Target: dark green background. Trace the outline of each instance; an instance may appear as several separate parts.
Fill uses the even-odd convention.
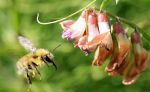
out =
[[[58,44],[62,43],[62,46],[57,49],[54,53],[57,66],[59,70],[55,71],[52,66],[51,69],[44,67],[40,69],[42,76],[42,80],[39,80],[39,77],[33,80],[33,83],[31,88],[32,92],[105,92],[150,92],[150,71],[149,73],[150,68],[149,63],[146,71],[142,73],[137,82],[130,86],[126,86],[122,85],[121,81],[122,81],[121,77],[109,77],[105,71],[104,73],[104,69],[108,61],[100,67],[96,67],[90,66],[93,58],[93,53],[87,57],[78,49],[73,48],[73,44],[66,41],[61,38],[61,34],[62,30],[59,23],[50,25],[41,25],[36,22],[36,15],[39,11],[40,15],[40,19],[44,22],[63,17],[72,13],[83,7],[88,4],[92,0],[0,0],[0,92],[27,92],[27,88],[23,85],[23,81],[16,73],[16,69],[15,65],[18,59],[27,53],[23,47],[21,47],[17,40],[17,36],[19,32],[20,32],[33,42],[34,45],[39,48],[45,48],[51,50],[57,46]],[[143,29],[147,34],[150,34],[150,0],[122,0],[115,6],[115,0],[112,0],[106,8],[107,11],[113,14],[127,19],[128,20],[133,22]],[[142,38],[144,47],[149,51],[149,45],[150,47],[149,41]],[[93,7],[99,7],[101,0],[97,0],[97,1]],[[72,19],[76,19],[80,15],[78,14],[74,16],[73,15]],[[130,27],[129,30],[133,30]]]

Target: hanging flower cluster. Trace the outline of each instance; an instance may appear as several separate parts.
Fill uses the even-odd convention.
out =
[[[102,65],[105,60],[109,57],[111,57],[109,64],[106,66],[105,70],[108,74],[110,76],[122,75],[123,79],[122,83],[125,85],[129,85],[133,83],[137,78],[142,71],[145,70],[147,63],[148,59],[148,55],[146,51],[142,46],[141,43],[140,36],[137,29],[131,34],[131,37],[127,37],[126,33],[122,27],[120,22],[118,18],[114,24],[113,23],[113,27],[112,32],[110,29],[107,18],[107,14],[104,12],[98,12],[92,9],[85,9],[81,14],[77,21],[69,20],[64,21],[60,23],[60,24],[63,29],[62,38],[66,39],[69,41],[73,41],[74,45],[74,47],[79,48],[87,55],[90,53],[95,51],[95,54],[92,65],[98,66]]]

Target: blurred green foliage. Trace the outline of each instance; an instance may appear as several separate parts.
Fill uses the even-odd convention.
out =
[[[126,86],[122,85],[121,81],[121,77],[115,77],[111,78],[103,71],[108,61],[100,67],[95,67],[91,66],[91,62],[93,57],[93,53],[87,57],[78,49],[73,48],[73,44],[66,41],[61,38],[61,34],[62,30],[58,24],[46,25],[41,25],[36,22],[36,15],[39,11],[40,15],[40,20],[44,21],[48,21],[63,17],[70,14],[84,6],[88,4],[91,0],[0,0],[0,92],[27,92],[27,89],[25,85],[23,85],[23,81],[16,73],[16,67],[15,65],[18,59],[27,53],[23,47],[18,43],[17,38],[18,33],[20,32],[33,42],[34,45],[38,48],[45,48],[51,50],[57,46],[58,44],[62,43],[62,46],[57,49],[54,53],[56,63],[59,70],[55,71],[52,66],[51,69],[44,67],[40,69],[42,76],[42,80],[39,80],[39,78],[34,79],[31,89],[32,92],[105,92],[110,92],[108,91],[115,92],[149,92],[150,88],[150,69],[149,64],[147,70],[140,76],[136,83],[130,86]],[[149,3],[150,5],[150,0],[120,0],[116,6],[115,1],[116,0],[112,0],[106,8],[107,11],[111,13],[122,17],[135,23],[140,27],[148,34],[150,34],[150,8]],[[149,41],[143,38],[143,44],[145,48],[149,51],[149,47],[150,45]],[[97,0],[97,1],[93,7],[99,7],[101,0]],[[78,14],[71,18],[76,19],[79,14]]]

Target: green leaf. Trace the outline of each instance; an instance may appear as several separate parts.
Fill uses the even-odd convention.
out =
[[[100,12],[102,10],[108,5],[110,0],[103,0],[100,6]]]
[[[148,39],[146,40],[150,42],[150,36],[146,33],[144,32],[146,31],[142,31],[142,36],[146,39]]]
[[[116,2],[116,6],[118,4],[119,0],[115,0]]]

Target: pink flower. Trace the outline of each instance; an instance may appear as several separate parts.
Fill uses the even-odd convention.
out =
[[[97,65],[100,66],[111,53],[113,44],[112,41],[112,39],[109,26],[108,24],[107,17],[105,12],[102,12],[98,13],[98,25],[100,33],[97,37],[93,39],[91,43],[89,43],[89,47],[92,46],[98,45],[98,49],[97,47],[95,54],[93,61],[93,65]]]
[[[135,81],[139,75],[139,73],[140,73],[145,70],[148,63],[147,60],[148,62],[148,54],[145,49],[141,46],[140,36],[138,32],[136,31],[135,31],[131,34],[132,50],[133,51],[132,54],[134,55],[131,55],[129,60],[128,63],[127,67],[126,68],[123,72],[124,72],[123,75],[124,78],[122,82],[123,82],[124,85],[129,85],[135,82]]]
[[[99,32],[97,24],[97,16],[95,12],[93,11],[90,15],[89,13],[88,20],[88,42],[92,41],[95,37],[99,35]]]
[[[62,34],[62,38],[67,38],[65,39],[72,40],[77,39],[83,36],[84,32],[85,32],[86,24],[85,18],[86,16],[86,10],[82,12],[80,16],[76,22],[72,20],[67,20],[60,23],[60,24],[63,29],[64,30]]]
[[[130,49],[130,44],[131,46],[130,42],[126,36],[126,35],[123,29],[122,28],[122,27],[119,21],[116,21],[113,26],[114,37],[113,40],[113,47],[112,58],[111,60],[105,69],[108,73],[108,74],[112,76],[116,73],[114,71],[119,68],[122,64],[123,62],[124,64],[124,59],[126,58],[128,54]]]
[[[98,20],[96,15],[95,12],[90,15],[89,14],[88,21],[88,35],[87,37],[85,36],[81,38],[80,39],[78,44],[81,49],[85,52],[88,53],[94,51],[98,45],[97,51],[96,49],[95,56],[93,62],[94,65],[101,65],[105,59],[109,56],[112,48],[112,40],[109,27],[107,20],[106,12],[105,14],[104,12],[98,13]],[[97,24],[97,21],[99,23]],[[100,26],[96,26],[98,25],[99,25]],[[100,29],[102,30],[99,30]]]
[[[108,24],[107,15],[105,12],[99,12],[98,15],[98,25],[100,33],[101,34],[108,32],[110,33],[110,29]]]
[[[79,40],[78,45],[80,49],[86,53],[88,53],[94,50],[95,48],[96,50],[96,46],[91,47],[90,49],[86,48],[86,45],[90,42],[97,36],[99,35],[99,32],[97,24],[97,16],[95,12],[94,11],[92,12],[88,15],[87,28],[87,34],[84,35],[86,36],[81,37]]]

